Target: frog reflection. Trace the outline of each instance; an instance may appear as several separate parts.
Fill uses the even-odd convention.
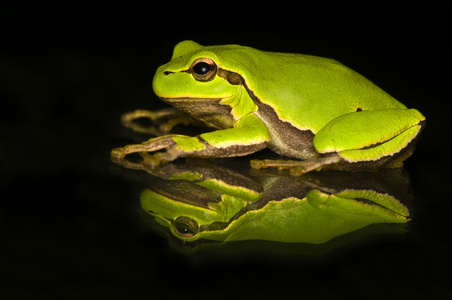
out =
[[[174,236],[183,241],[211,240],[224,242],[250,240],[263,240],[280,242],[320,244],[342,235],[355,231],[373,224],[402,224],[409,221],[409,210],[403,203],[409,198],[408,181],[401,168],[370,173],[318,172],[299,177],[290,176],[283,173],[267,173],[255,172],[254,176],[246,176],[225,167],[198,162],[182,164],[168,164],[156,169],[151,169],[147,171],[164,179],[154,180],[152,185],[141,194],[141,203],[143,210],[152,215],[159,224],[167,227]]]

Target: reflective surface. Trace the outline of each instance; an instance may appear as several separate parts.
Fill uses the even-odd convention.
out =
[[[449,69],[444,66],[449,54],[443,44],[445,34],[438,40],[433,35],[444,27],[436,23],[449,18],[436,15],[447,9],[422,7],[416,14],[376,7],[344,9],[336,21],[319,22],[327,13],[322,9],[322,18],[307,23],[297,10],[294,27],[273,28],[267,20],[279,12],[272,8],[271,15],[259,15],[260,27],[250,18],[248,24],[224,24],[223,30],[213,26],[199,26],[194,20],[209,20],[210,13],[193,15],[193,9],[187,8],[179,18],[167,11],[164,19],[158,19],[160,12],[147,6],[59,7],[25,7],[21,4],[15,11],[3,10],[9,32],[4,35],[0,49],[0,92],[2,103],[0,158],[1,176],[0,224],[2,231],[0,253],[0,297],[6,299],[42,298],[51,299],[87,299],[91,298],[128,299],[154,298],[162,293],[169,299],[206,298],[231,299],[240,296],[276,299],[287,294],[305,298],[350,299],[361,297],[367,299],[448,298],[450,290],[449,279],[443,273],[451,268],[450,225],[451,198],[450,193],[450,135],[448,131]],[[333,57],[365,75],[404,103],[425,113],[428,123],[414,155],[407,161],[405,169],[412,183],[406,187],[408,203],[398,194],[388,193],[409,209],[410,222],[403,224],[377,224],[354,228],[339,236],[328,235],[318,244],[251,240],[230,242],[202,239],[188,243],[174,236],[169,229],[143,210],[140,200],[143,190],[165,186],[166,179],[160,179],[144,171],[127,170],[110,162],[109,153],[113,147],[144,141],[148,136],[133,133],[120,126],[120,114],[139,108],[155,110],[164,106],[152,93],[150,83],[156,67],[167,61],[174,43],[185,38],[191,38],[205,44],[237,43],[274,51],[297,52]],[[281,181],[289,180],[301,189],[295,193],[301,198],[305,184],[331,196],[341,194],[340,188],[318,173],[319,178],[311,178],[306,182],[271,174],[279,187],[290,187]],[[250,174],[245,159],[237,161],[214,161],[255,182],[266,191],[271,190],[258,175]],[[178,32],[163,30],[169,19],[181,21]],[[413,19],[403,22],[404,27],[396,27],[402,15]],[[223,220],[227,225],[237,214],[235,210]],[[370,30],[368,35],[357,33],[356,26]],[[192,129],[180,127],[180,133],[195,134]],[[364,12],[378,11],[378,18],[373,19]],[[265,203],[247,200],[245,206]],[[329,16],[338,16],[337,6]],[[281,15],[289,13],[286,6]],[[272,155],[266,151],[257,155]]]
[[[212,163],[199,160],[183,164],[167,164],[155,169],[147,169],[149,173],[158,174],[163,180],[148,179],[149,187],[142,192],[140,199],[143,210],[155,218],[155,222],[168,229],[171,234],[182,241],[191,242],[201,240],[213,240],[221,242],[230,242],[252,240],[264,240],[277,242],[294,243],[323,244],[335,238],[371,225],[384,224],[383,226],[374,226],[373,230],[401,233],[406,230],[401,226],[392,226],[388,224],[404,224],[410,220],[407,206],[410,199],[408,178],[403,169],[383,170],[379,172],[357,173],[335,172],[317,172],[299,177],[291,176],[286,173],[270,170],[250,170],[248,162],[235,160],[237,171]],[[255,175],[245,176],[240,173],[246,170]],[[221,161],[230,165],[230,159]]]

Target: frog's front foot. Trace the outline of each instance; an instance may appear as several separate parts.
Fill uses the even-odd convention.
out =
[[[123,126],[133,130],[133,131],[147,134],[151,134],[157,136],[161,136],[170,132],[172,128],[180,124],[186,126],[195,124],[195,122],[184,113],[174,108],[167,108],[156,111],[142,110],[136,110],[132,112],[124,113],[121,117],[121,122]],[[141,125],[135,121],[139,119],[149,119],[152,124],[156,122],[162,123],[158,126],[147,126]]]
[[[121,148],[115,148],[111,151],[110,156],[112,161],[117,164],[132,168],[136,164],[126,159],[126,156],[133,153],[139,153],[143,160],[142,163],[147,166],[152,168],[159,165],[160,163],[168,161],[173,160],[177,154],[175,154],[170,151],[165,152],[161,152],[150,155],[149,152],[154,152],[162,149],[167,148],[175,144],[172,134],[151,139],[147,141],[140,144],[127,145]]]
[[[111,159],[114,163],[121,164],[124,160],[127,155],[134,153],[141,152],[145,151],[144,148],[143,144],[137,144],[133,145],[128,145],[120,148],[116,148],[112,149],[110,155]]]

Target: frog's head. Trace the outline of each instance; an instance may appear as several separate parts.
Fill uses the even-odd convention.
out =
[[[231,53],[239,53],[241,49],[246,47],[233,45],[223,46],[211,46],[205,47],[193,41],[183,41],[175,46],[171,61],[159,67],[153,79],[153,88],[156,95],[164,101],[197,119],[218,128],[230,127],[235,120],[231,114],[231,106],[223,105],[225,101],[230,102],[240,94],[243,79],[237,72],[231,71],[231,65],[235,67],[234,57],[231,58]]]

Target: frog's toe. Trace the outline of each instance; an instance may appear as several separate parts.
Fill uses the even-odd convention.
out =
[[[115,163],[120,163],[123,159],[125,156],[125,152],[124,154],[123,148],[115,148],[111,150],[110,156],[111,160]]]
[[[153,155],[147,155],[143,156],[143,163],[147,168],[151,168],[152,169],[157,167],[163,163],[169,161],[163,158],[164,153],[157,153]]]
[[[300,176],[308,172],[308,170],[304,167],[293,167],[295,168],[290,168],[289,170],[289,174],[293,176]]]
[[[260,169],[269,167],[265,164],[265,161],[261,160],[251,160],[250,162],[250,166],[254,169]]]

